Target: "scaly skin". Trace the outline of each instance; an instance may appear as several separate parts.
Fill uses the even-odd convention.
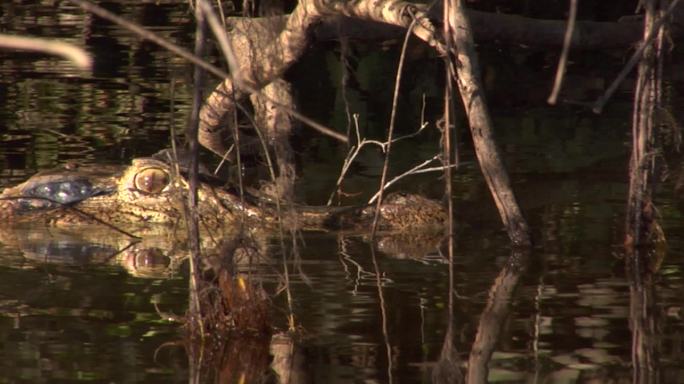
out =
[[[173,178],[171,167],[155,158],[135,159],[129,167],[108,166],[104,167],[89,166],[64,168],[35,175],[22,184],[4,190],[0,197],[0,223],[27,223],[40,222],[56,226],[75,226],[99,221],[108,223],[129,231],[179,225],[184,219],[183,202],[187,184],[183,178]],[[198,185],[198,210],[201,226],[213,230],[233,230],[245,222],[252,229],[275,229],[279,216],[286,227],[308,230],[362,230],[370,227],[375,207],[315,207],[291,205],[282,207],[280,216],[273,204],[262,202],[251,196],[241,197],[234,191],[203,182]],[[431,231],[441,227],[446,219],[446,213],[439,203],[420,196],[408,194],[389,194],[381,207],[379,229],[387,231]]]

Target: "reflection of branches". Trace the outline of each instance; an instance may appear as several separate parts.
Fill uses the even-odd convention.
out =
[[[506,264],[500,272],[490,290],[487,304],[481,316],[476,337],[471,349],[468,365],[467,383],[487,383],[488,367],[495,346],[498,341],[502,323],[504,322],[508,315],[514,292],[520,278],[525,270],[529,255],[525,252],[514,250],[511,254]]]
[[[659,350],[657,341],[658,329],[658,322],[655,315],[658,311],[652,279],[653,274],[648,265],[644,265],[659,255],[651,254],[637,250],[630,253],[626,259],[627,278],[630,284],[630,327],[632,331],[632,357],[633,383],[657,383],[659,368]]]
[[[374,274],[365,270],[360,264],[353,259],[351,255],[347,250],[348,242],[349,240],[343,236],[338,237],[338,253],[341,257],[340,256],[340,261],[343,266],[348,279],[351,275],[351,274],[347,265],[345,261],[353,264],[356,269],[356,273],[354,279],[354,287],[352,291],[352,295],[356,295],[359,286],[361,281],[365,278],[372,278]]]
[[[392,376],[393,366],[391,344],[389,340],[388,323],[388,319],[382,281],[382,275],[378,264],[374,245],[371,242],[370,247],[374,269],[379,302],[380,306],[382,325],[382,332],[385,346],[387,361],[387,368],[388,382],[393,383],[393,374]]]
[[[541,306],[543,298],[544,283],[542,274],[539,279],[535,292],[534,301],[534,308],[535,314],[533,324],[533,330],[532,351],[534,355],[535,371],[535,383],[537,380],[541,369],[540,356],[540,339],[542,327],[542,310]]]
[[[432,372],[432,382],[440,384],[455,383],[459,383],[463,382],[463,374],[460,368],[460,360],[456,349],[453,344],[453,320],[450,312],[449,320],[442,347],[439,359]]]
[[[452,240],[449,241],[450,245],[448,264],[449,270],[448,279],[449,277],[448,286],[449,290],[447,311],[447,326],[440,356],[432,373],[432,379],[434,383],[459,383],[463,381],[463,374],[460,368],[460,360],[453,341],[454,307],[454,301],[455,295],[451,292],[454,292],[454,257]],[[421,318],[422,316],[422,304],[421,306]]]
[[[311,378],[308,375],[306,370],[307,366],[306,356],[302,348],[291,334],[280,333],[272,336],[270,344],[270,351],[272,358],[270,367],[278,376],[278,383],[287,384],[305,384],[311,382]]]

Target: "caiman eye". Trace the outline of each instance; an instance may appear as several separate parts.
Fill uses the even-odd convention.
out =
[[[150,194],[159,194],[170,182],[170,178],[167,172],[159,168],[146,168],[137,173],[134,178],[134,184],[135,188],[142,192]]]

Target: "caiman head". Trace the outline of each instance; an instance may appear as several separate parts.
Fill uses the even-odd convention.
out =
[[[73,225],[103,222],[127,228],[145,227],[151,224],[176,225],[183,220],[186,183],[182,177],[174,177],[171,167],[165,163],[151,158],[133,159],[131,166],[94,166],[66,167],[37,174],[18,186],[5,189],[0,196],[0,220],[7,223],[43,222],[52,225]],[[235,221],[238,215],[246,217],[256,215],[255,207],[249,206],[233,192],[203,182],[198,184],[198,210],[201,221],[212,228]]]

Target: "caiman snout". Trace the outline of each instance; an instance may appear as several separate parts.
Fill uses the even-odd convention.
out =
[[[22,216],[37,211],[47,211],[66,206],[73,205],[95,196],[110,194],[117,190],[114,181],[106,182],[107,178],[112,178],[118,167],[119,171],[124,167],[101,166],[97,167],[85,167],[76,169],[65,167],[39,173],[33,176],[25,182],[13,187],[5,189],[0,196],[0,218],[14,218],[18,219]]]

